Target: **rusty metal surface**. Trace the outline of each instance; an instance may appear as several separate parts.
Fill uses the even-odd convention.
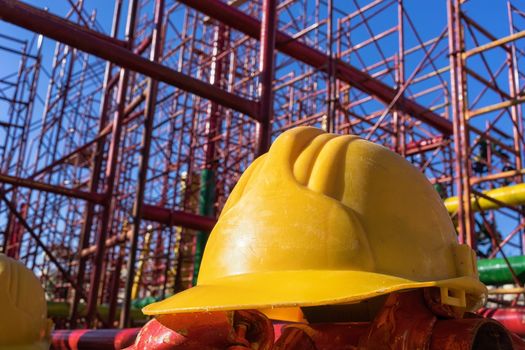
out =
[[[161,316],[148,322],[138,334],[135,343],[125,350],[244,350],[248,349],[267,350],[412,350],[417,349],[438,350],[442,349],[459,350],[498,350],[525,349],[525,342],[504,328],[499,322],[473,314],[448,313],[437,308],[431,292],[420,290],[390,294],[381,309],[371,322],[309,323],[274,324],[260,312],[253,310],[226,312],[193,313]],[[69,349],[73,350],[92,349],[123,349],[137,335],[138,329],[128,329],[120,331],[86,331],[54,332],[53,349]]]
[[[140,328],[131,328],[122,330],[116,329],[94,330],[88,330],[84,329],[80,330],[61,330],[53,332],[51,349],[56,350],[80,350],[84,349],[111,350],[122,349],[133,344],[136,337],[139,332]]]
[[[525,337],[525,309],[516,307],[512,307],[508,308],[484,308],[478,313],[485,317],[494,319],[505,326],[508,330],[518,335],[518,336]]]

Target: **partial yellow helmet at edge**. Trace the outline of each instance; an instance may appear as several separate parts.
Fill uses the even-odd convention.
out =
[[[148,305],[142,310],[147,315],[220,310],[287,308],[294,307],[353,303],[396,291],[428,287],[440,287],[442,303],[469,310],[477,309],[486,297],[487,289],[478,279],[475,254],[471,248],[457,243],[454,226],[440,198],[424,175],[407,161],[390,150],[354,136],[329,134],[312,127],[300,127],[285,132],[276,139],[269,152],[256,159],[245,172],[232,192],[208,241],[204,254],[197,285],[162,301]]]
[[[0,253],[0,350],[40,350],[49,349],[49,344],[48,340],[49,332],[49,324],[46,318],[47,308],[45,298],[44,291],[39,281],[30,270],[21,263]]]

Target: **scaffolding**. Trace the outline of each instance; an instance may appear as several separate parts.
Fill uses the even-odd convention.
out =
[[[0,18],[39,35],[27,41],[1,34],[0,53],[19,56],[19,66],[0,80],[0,246],[3,252],[24,262],[37,273],[46,289],[48,299],[65,310],[54,321],[59,328],[128,326],[141,321],[133,312],[143,298],[158,299],[187,288],[195,282],[208,232],[240,175],[253,159],[267,150],[272,139],[288,128],[301,125],[317,126],[331,132],[356,134],[398,152],[426,174],[444,200],[456,196],[451,214],[458,228],[458,239],[472,246],[482,258],[525,254],[524,201],[511,202],[491,197],[490,192],[523,183],[523,103],[525,99],[525,8],[516,1],[506,1],[506,37],[493,34],[468,14],[477,1],[446,0],[447,15],[437,36],[423,36],[402,0],[341,1],[333,0],[190,1],[186,0],[114,0],[112,23],[106,30],[99,22],[96,8],[88,0],[68,1],[69,11],[63,17],[15,0],[0,0]],[[47,93],[39,97],[38,87],[42,58],[42,35],[56,42],[50,69],[46,69]],[[513,305],[524,304],[523,291],[512,298]],[[33,104],[42,99],[42,114],[34,113]],[[502,297],[494,297],[494,303],[509,303]],[[478,205],[482,199],[493,205]],[[524,287],[516,276],[515,284]]]

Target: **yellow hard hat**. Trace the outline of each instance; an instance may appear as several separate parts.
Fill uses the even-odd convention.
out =
[[[48,340],[49,332],[49,324],[46,318],[46,304],[44,291],[39,281],[33,273],[21,263],[0,253],[0,350],[40,350],[49,349],[49,344]]]
[[[471,248],[457,243],[454,226],[439,196],[422,173],[399,155],[383,147],[353,136],[340,136],[309,127],[300,127],[287,131],[278,137],[268,152],[255,160],[242,176],[230,196],[209,238],[204,254],[197,285],[162,301],[148,305],[142,311],[148,315],[219,310],[289,308],[294,307],[354,303],[396,291],[428,287],[439,287],[442,303],[469,310],[477,308],[486,298],[487,289],[478,279],[475,254]]]

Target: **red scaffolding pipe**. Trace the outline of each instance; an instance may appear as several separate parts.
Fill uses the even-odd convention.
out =
[[[162,207],[144,204],[142,209],[143,211],[143,219],[157,222],[172,226],[180,226],[192,229],[206,231],[211,231],[216,222],[215,218],[208,217],[176,210],[172,210]]]
[[[140,226],[142,218],[142,214],[144,194],[146,190],[146,182],[149,163],[153,126],[153,121],[155,114],[158,91],[158,82],[150,77],[147,84],[145,115],[144,126],[141,144],[142,148],[139,163],[138,183],[136,189],[136,195],[133,207],[133,225],[131,238],[130,251],[128,257],[127,269],[128,271],[126,281],[123,304],[120,322],[121,327],[129,326],[131,319],[130,312],[133,286],[135,279],[135,268],[137,257],[138,245],[138,241],[140,234]],[[164,15],[164,0],[156,0],[154,20],[155,26],[152,37],[152,46],[150,55],[151,61],[156,62],[160,60],[162,53],[162,27]]]
[[[256,102],[233,94],[202,81],[186,75],[140,56],[117,44],[113,38],[87,29],[44,11],[15,0],[0,0],[0,19],[31,31],[39,33],[68,45],[112,62],[124,68],[132,70],[210,100],[248,115],[258,120],[258,106]]]
[[[91,202],[100,204],[104,200],[104,196],[100,194],[87,192],[53,185],[48,184],[41,182],[20,178],[7,175],[3,174],[0,174],[0,182],[10,184],[14,186],[19,186],[62,195],[74,198],[82,199]]]
[[[260,78],[259,93],[260,99],[259,103],[260,107],[259,112],[260,121],[257,125],[256,148],[256,156],[266,153],[271,143],[271,121],[273,117],[273,89],[272,91],[274,73],[275,38],[277,22],[276,0],[263,0],[263,21],[260,32],[260,39],[261,45],[259,63]]]
[[[85,350],[89,349],[106,350],[114,350],[123,349],[133,344],[140,329],[138,328],[129,328],[127,329],[111,329],[89,330],[85,329],[79,330],[64,330],[54,331],[52,335],[51,350]]]
[[[494,319],[501,323],[510,331],[520,336],[521,337],[525,337],[525,308],[519,307],[514,308],[485,308],[479,311],[478,313],[485,317]]]
[[[196,1],[192,0],[178,0],[181,2],[253,38],[258,39],[261,31],[261,22],[235,8],[217,0]],[[336,58],[333,63],[337,78],[364,92],[374,96],[386,104],[390,104],[396,97],[397,91],[360,70]],[[280,31],[276,31],[276,49],[283,53],[317,69],[324,71],[328,69],[327,64],[329,57],[325,54],[307,45]],[[407,113],[447,135],[452,134],[452,122],[411,100],[401,96],[394,105],[394,109]]]

